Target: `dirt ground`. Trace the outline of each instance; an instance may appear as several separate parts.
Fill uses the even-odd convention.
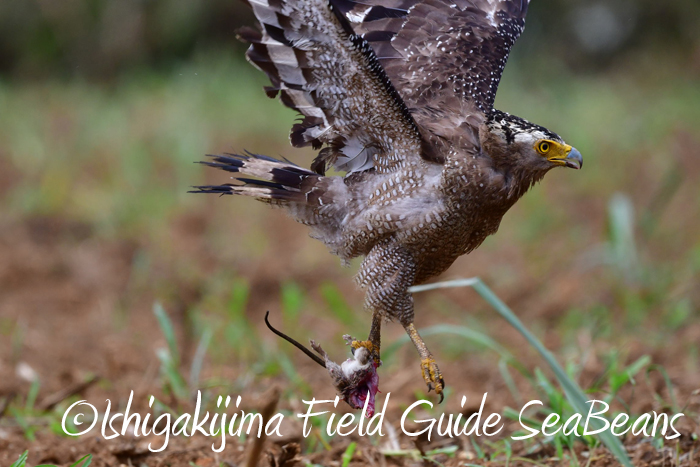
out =
[[[28,464],[70,465],[88,453],[96,466],[286,466],[483,465],[612,466],[618,463],[604,448],[577,442],[572,450],[539,437],[537,442],[506,441],[520,426],[509,417],[498,437],[408,437],[399,429],[402,412],[419,398],[436,402],[435,394],[426,394],[415,351],[408,344],[389,352],[405,334],[398,324],[384,326],[378,408],[390,393],[384,436],[323,437],[317,427],[304,439],[296,414],[305,411],[304,398],[333,399],[328,373],[270,333],[262,320],[269,309],[273,323],[302,342],[317,339],[337,362],[349,355],[340,336],[348,332],[363,338],[371,319],[362,309],[363,296],[351,280],[358,263],[345,268],[299,224],[246,198],[199,198],[185,193],[191,183],[228,183],[227,176],[191,164],[202,151],[253,149],[307,166],[313,154],[291,150],[285,138],[293,115],[271,113],[279,104],[267,101],[255,83],[202,86],[195,67],[152,89],[129,85],[106,90],[81,84],[62,89],[18,85],[5,95],[24,125],[0,125],[0,383],[0,467],[8,466],[29,449]],[[551,174],[508,213],[498,233],[472,254],[458,260],[441,279],[481,277],[594,397],[603,397],[626,367],[641,360],[647,362],[618,392],[612,408],[632,414],[683,411],[677,441],[630,435],[622,440],[635,466],[700,466],[700,212],[696,90],[690,78],[656,89],[657,83],[635,85],[624,72],[620,78],[583,78],[555,101],[573,117],[567,130],[588,146],[585,170]],[[286,414],[281,436],[256,444],[255,437],[227,437],[224,452],[213,452],[211,437],[172,437],[165,452],[152,453],[147,445],[161,440],[127,434],[105,441],[97,429],[77,438],[62,435],[61,416],[71,403],[84,399],[102,410],[108,401],[122,412],[133,389],[134,410],[147,414],[150,394],[160,401],[156,411],[193,412],[191,390],[177,396],[168,368],[159,357],[169,345],[152,309],[160,301],[172,321],[180,360],[170,369],[213,400],[219,395],[242,396],[240,410],[262,411],[271,404]],[[537,397],[550,407],[558,402],[542,396],[553,377],[546,369],[538,382],[511,371],[512,385],[507,384],[497,352],[456,335],[425,336],[444,374],[448,390],[444,404],[415,411],[419,419],[446,413],[473,416],[487,392],[484,413],[502,413]],[[441,324],[474,330],[505,348],[528,371],[547,368],[542,358],[471,289],[453,289],[416,294],[416,324],[419,329]],[[636,270],[611,254],[610,199],[624,192],[635,210]],[[535,91],[512,89],[510,106],[548,114]],[[209,83],[224,83],[242,71],[234,66]],[[202,334],[209,328],[213,335],[205,354],[199,353]],[[199,356],[205,355],[200,375],[191,375]],[[242,100],[252,88],[262,101]],[[261,110],[248,118],[242,109],[253,106]],[[29,158],[35,147],[43,148],[43,157]],[[352,412],[341,402],[336,413]]]
[[[42,381],[36,404],[47,408],[67,388],[98,406],[107,398],[122,407],[131,389],[143,409],[148,394],[163,395],[155,349],[165,344],[150,307],[162,289],[134,286],[133,262],[142,245],[135,241],[95,238],[89,226],[49,217],[22,219],[7,217],[0,220],[0,285],[0,312],[4,326],[14,325],[20,330],[0,342],[0,398],[22,400],[28,394],[33,373]],[[332,438],[328,448],[307,453],[299,425],[290,427],[282,439],[271,438],[263,446],[259,465],[285,466],[306,464],[339,465],[350,441],[358,443],[349,465],[503,465],[504,459],[479,458],[469,439],[440,437],[411,439],[397,430],[401,412],[423,389],[416,358],[408,350],[400,355],[401,365],[379,373],[381,391],[391,393],[392,403],[387,418],[394,429],[376,445],[367,437]],[[153,439],[124,436],[107,442],[94,433],[73,440],[40,428],[34,441],[29,441],[7,412],[0,427],[0,465],[9,465],[24,449],[30,449],[29,464],[48,463],[68,465],[87,453],[93,454],[93,465],[203,466],[242,465],[253,450],[253,436],[244,442],[229,436],[224,453],[212,452],[210,438],[173,438],[164,453],[150,453],[146,446]],[[482,393],[488,392],[487,410],[498,411],[505,406],[517,407],[492,359],[476,356],[443,361],[443,372],[456,394],[468,395],[468,403],[460,410],[457,397],[447,397],[445,412],[470,414],[477,410]],[[675,388],[675,396],[690,414],[700,409],[700,374],[688,370],[683,354],[689,344],[700,341],[700,328],[697,323],[684,329],[651,356],[655,364],[664,365]],[[636,466],[700,465],[700,445],[697,420],[681,424],[683,437],[660,448],[648,439],[628,436],[625,445]],[[519,282],[519,289],[497,288],[507,302],[519,302],[523,320],[538,318],[546,323],[576,291],[574,284],[585,279],[564,275],[559,277],[559,294],[536,294],[534,279]],[[175,246],[205,271],[216,259],[197,233],[212,219],[210,214],[189,214],[172,221]],[[263,310],[278,308],[273,290],[280,280],[275,270],[260,266],[252,274],[248,317],[265,341],[273,345],[275,338],[263,329]],[[186,334],[185,311],[201,298],[203,285],[196,282],[171,288],[164,304],[174,318],[179,338],[184,342],[183,355],[190,355],[194,345]],[[557,458],[551,443],[534,448],[513,441],[511,465],[568,465],[571,460]],[[290,383],[283,374],[252,380],[243,393],[243,408],[259,410],[270,402],[270,387],[284,388]],[[332,261],[323,260],[315,273],[299,277],[302,287],[312,289],[324,278],[337,279],[356,307],[362,299]],[[327,374],[296,354],[293,361],[317,398],[330,398]],[[626,398],[634,410],[647,411],[660,408],[654,392],[665,394],[662,378],[648,386],[640,385]],[[530,366],[542,364],[517,334],[506,326],[491,327],[499,342],[504,342]],[[613,457],[603,448],[592,450],[578,444],[576,455],[582,465],[600,466],[617,465]],[[626,342],[629,362],[649,351],[642,335]],[[479,300],[472,292],[452,291],[445,294],[461,306],[474,308]],[[170,272],[167,258],[159,258],[153,270],[163,275],[152,282],[182,280]],[[211,364],[204,371],[225,377],[234,375],[241,367]],[[584,381],[594,380],[603,364],[593,358],[585,369]],[[299,399],[282,397],[277,408],[301,411]],[[455,453],[431,455],[431,462],[421,458],[421,453],[455,445]],[[297,227],[281,217],[275,226],[297,235]],[[391,342],[402,334],[394,325],[389,327],[384,342]],[[476,254],[470,264],[476,271],[488,255]],[[322,332],[323,322],[308,327],[310,338]],[[552,337],[546,344],[555,351],[565,345]],[[80,387],[90,374],[101,377],[95,384]],[[439,316],[421,319],[421,326],[441,321]],[[401,450],[403,455],[384,456],[386,449]],[[418,297],[418,308],[429,306],[427,297]],[[490,254],[489,261],[497,265],[501,259]]]

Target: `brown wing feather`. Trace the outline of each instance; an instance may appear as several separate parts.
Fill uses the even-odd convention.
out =
[[[343,9],[355,28],[374,48],[387,73],[416,119],[419,125],[431,127],[440,134],[440,126],[452,124],[458,126],[492,109],[498,85],[511,48],[523,30],[529,0],[395,0],[389,9],[379,0],[343,0]],[[443,121],[437,125],[430,107],[441,110]],[[441,133],[450,133],[444,127]]]
[[[355,34],[349,22],[325,0],[247,0],[263,27],[263,32],[244,30],[240,36],[252,44],[246,57],[269,76],[272,86],[266,89],[270,97],[279,93],[283,103],[301,113],[305,118],[292,128],[291,141],[295,147],[310,145],[316,148],[326,145],[313,167],[321,174],[329,163],[335,163],[336,168],[350,172],[363,171],[373,167],[380,173],[393,171],[405,160],[429,153],[413,118],[382,68],[367,41]]]

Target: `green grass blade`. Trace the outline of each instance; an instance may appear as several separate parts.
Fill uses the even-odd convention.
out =
[[[87,467],[91,464],[92,460],[92,454],[87,454],[74,463],[69,466],[72,467]]]
[[[167,349],[163,348],[160,348],[155,351],[157,356],[161,362],[161,373],[169,385],[176,397],[180,399],[186,399],[188,394],[187,387],[185,381],[180,373],[178,368]]]
[[[355,451],[357,444],[356,442],[351,442],[345,451],[342,456],[342,467],[348,467],[349,464]]]
[[[508,367],[508,363],[506,359],[501,358],[498,365],[499,371],[514,399],[519,405],[523,405],[522,397],[509,371]]]
[[[153,307],[153,311],[158,321],[160,327],[164,335],[172,358],[176,367],[179,363],[179,354],[173,326],[162,305],[158,302],[156,302]]]
[[[40,387],[40,383],[38,379],[35,379],[31,384],[27,397],[25,405],[25,412],[31,412],[34,408],[35,403],[39,392]]]
[[[426,457],[434,456],[440,454],[445,454],[449,456],[449,457],[453,457],[455,453],[459,450],[459,446],[445,446],[447,447],[433,449],[428,451],[426,451]]]
[[[428,284],[419,285],[411,287],[409,290],[411,293],[415,293],[432,290],[440,289],[445,288],[474,287],[481,280],[478,278],[468,278],[464,279],[459,279]]]
[[[427,337],[433,335],[457,335],[498,353],[505,362],[513,367],[526,376],[530,376],[526,368],[504,347],[490,337],[480,332],[464,326],[452,325],[436,325],[420,329],[420,333],[422,337]],[[408,336],[404,335],[388,346],[382,351],[382,355],[387,359],[403,345],[411,341]]]
[[[473,449],[478,459],[484,459],[485,455],[483,451],[473,436],[470,436],[469,438]]]
[[[645,374],[649,387],[653,387],[649,380],[649,374],[654,371],[659,372],[662,376],[664,380],[670,399],[671,409],[676,413],[681,412],[681,410],[677,403],[676,399],[674,394],[673,385],[668,374],[663,366],[655,364],[656,365],[650,365]],[[661,400],[660,396],[656,396]]]
[[[161,304],[156,301],[153,310],[167,343],[167,349],[161,348],[156,350],[157,356],[161,362],[161,373],[166,379],[175,395],[181,399],[186,399],[188,392],[184,377],[181,374],[179,368],[179,352],[177,346],[174,329],[170,320]]]
[[[510,324],[523,335],[530,345],[534,347],[547,363],[562,387],[569,402],[575,410],[585,417],[588,411],[587,404],[588,400],[578,385],[569,377],[549,350],[527,329],[516,315],[498,297],[495,293],[478,278],[472,278],[459,281],[450,281],[448,285],[432,284],[425,286],[412,287],[409,291],[414,292],[439,288],[471,286]],[[618,439],[606,430],[597,435],[619,461],[627,467],[633,467],[623,446]],[[601,427],[599,423],[591,423],[597,429]]]
[[[615,394],[626,384],[629,382],[634,382],[634,376],[638,373],[645,367],[649,366],[651,362],[651,357],[645,354],[622,371],[611,376],[610,379],[611,392]]]
[[[503,410],[504,417],[514,421],[523,420],[527,425],[534,426],[538,425],[538,421],[520,413],[520,412],[510,407],[506,406]]]
[[[29,450],[25,451],[19,456],[18,460],[13,463],[10,467],[25,467],[28,455],[28,451]]]
[[[19,409],[17,409],[11,406],[9,409],[15,420],[22,430],[23,430],[25,438],[30,441],[34,441],[35,439],[34,433],[38,428],[38,427],[29,423],[26,418],[24,413]]]
[[[212,338],[213,332],[211,328],[207,327],[202,334],[193,358],[191,366],[189,381],[190,390],[195,391],[199,385],[199,379],[204,362],[205,355]]]

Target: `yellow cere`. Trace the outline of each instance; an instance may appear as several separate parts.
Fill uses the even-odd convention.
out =
[[[565,144],[561,144],[555,141],[549,140],[538,140],[533,148],[540,154],[546,156],[549,161],[563,165],[565,164],[564,160],[568,155],[572,148],[570,145]]]

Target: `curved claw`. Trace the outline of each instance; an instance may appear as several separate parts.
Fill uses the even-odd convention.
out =
[[[440,399],[438,403],[441,404],[444,400],[444,389],[446,386],[443,378],[440,378],[439,382],[441,387],[441,391],[437,393],[440,397]],[[432,383],[428,383],[428,392],[430,392],[435,389],[435,388]]]
[[[445,383],[441,373],[434,359],[430,356],[421,360],[421,368],[423,373],[423,377],[428,387],[428,392],[435,390],[440,397],[440,404],[444,399],[444,395],[443,391],[445,387]]]

